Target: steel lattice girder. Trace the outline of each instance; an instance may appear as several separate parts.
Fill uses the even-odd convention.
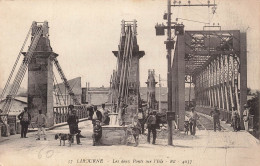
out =
[[[197,72],[198,72],[204,67],[206,62],[214,59],[218,56],[222,54],[228,55],[232,54],[236,54],[239,55],[240,48],[239,39],[239,34],[240,34],[239,30],[231,30],[229,31],[186,31],[185,34],[185,54],[186,70],[187,68],[186,73],[188,75],[193,75]]]
[[[247,87],[246,70],[247,70],[246,63],[246,34],[239,31],[186,31],[185,36],[185,75],[192,75],[192,80],[195,85],[194,89],[195,91],[195,97],[196,105],[204,107],[217,107],[222,109],[223,117],[225,120],[230,121],[231,111],[238,110],[239,114],[242,115],[243,104],[246,103],[246,91]]]
[[[178,114],[183,110],[184,92],[185,76],[191,76],[191,79],[194,84],[195,102],[196,106],[213,109],[216,106],[221,109],[221,115],[225,120],[229,121],[231,116],[231,111],[235,109],[239,111],[240,115],[244,104],[246,103],[247,81],[246,63],[247,58],[246,41],[246,34],[237,30],[233,31],[186,31],[184,35],[177,36],[176,47],[174,54],[172,69],[172,80],[173,110]]]

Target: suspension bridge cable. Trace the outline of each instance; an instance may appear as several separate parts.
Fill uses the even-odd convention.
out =
[[[40,38],[40,34],[42,33],[42,27],[40,27],[34,36],[31,44],[25,57],[24,56],[24,60],[20,67],[12,85],[11,89],[9,93],[11,96],[11,101],[4,104],[5,109],[4,107],[6,113],[8,113],[13,104],[13,99],[17,96],[15,96],[17,93],[24,76],[27,68],[28,68],[28,64],[30,63],[33,53],[36,48],[38,42]]]
[[[66,103],[65,99],[64,99],[61,91],[59,86],[55,75],[53,71],[54,80],[56,81],[56,84],[58,88],[59,93],[60,93],[62,98],[64,102],[64,105],[66,105]],[[65,88],[66,88],[66,87],[65,86]]]
[[[0,99],[0,101],[2,101],[2,97],[3,98],[6,91],[9,85],[11,79],[18,63],[21,56],[21,55],[26,43],[27,43],[28,38],[29,38],[32,27],[32,24],[27,34],[24,42],[23,43],[22,48],[21,48],[16,60],[14,65],[9,76],[6,84],[2,92]]]

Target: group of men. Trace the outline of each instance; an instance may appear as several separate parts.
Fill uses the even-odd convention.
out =
[[[189,128],[191,135],[195,135],[196,131],[196,125],[197,121],[199,118],[198,114],[194,111],[194,106],[193,108],[192,106],[191,111],[189,122],[190,128]],[[216,133],[216,130],[221,131],[220,118],[220,112],[219,108],[215,107],[211,114],[213,118],[213,128]],[[238,111],[237,111],[234,106],[233,109],[231,119],[232,123],[231,124],[233,128],[234,131],[239,131],[240,129],[240,117]],[[245,104],[242,118],[246,132],[247,131],[249,130],[249,124],[248,126],[249,118],[249,108],[247,104]]]
[[[31,116],[29,112],[27,107],[24,107],[24,109],[18,116],[19,121],[20,119],[21,129],[21,138],[29,138],[26,135],[28,131],[28,127],[30,123],[31,125]],[[42,115],[42,110],[39,110],[35,120],[35,124],[37,125],[38,130],[37,137],[39,137],[35,140],[40,140],[41,131],[42,133],[43,131],[44,139],[45,141],[46,139],[46,133],[45,129],[46,123],[46,117],[43,113]]]
[[[137,116],[134,117],[132,126],[133,130],[133,134],[135,141],[136,144],[134,145],[137,146],[138,144],[139,134],[144,134],[144,127],[146,123],[148,131],[147,136],[147,142],[150,143],[151,132],[152,134],[152,144],[155,144],[156,138],[156,134],[157,134],[156,130],[159,126],[158,120],[157,113],[156,111],[151,111],[147,114],[149,115],[145,117],[145,115],[141,107],[140,109],[139,107],[138,111]]]
[[[158,119],[156,111],[150,111],[148,116],[145,117],[143,110],[139,108],[137,115],[134,119],[132,126],[133,132],[134,139],[135,137],[136,147],[138,144],[139,134],[144,134],[144,124],[147,124],[148,133],[147,134],[147,142],[151,143],[150,142],[151,132],[153,136],[152,144],[155,144],[156,138],[156,130],[159,126]],[[105,109],[105,104],[102,104],[102,108],[98,110],[96,106],[90,107],[88,111],[89,111],[89,117],[92,121],[93,127],[93,136],[92,134],[93,142],[94,147],[99,141],[102,136],[102,128],[101,126],[105,125],[109,125],[110,121],[108,114],[108,110]],[[78,127],[79,120],[76,112],[77,112],[73,105],[69,105],[69,114],[67,120],[69,126],[70,134],[75,135],[77,144],[81,146],[80,138],[86,138],[81,135],[81,131]],[[27,107],[25,107],[23,112],[18,115],[18,119],[20,120],[21,128],[21,138],[28,138],[26,135],[28,131],[28,127],[31,122],[31,116],[29,112]],[[35,122],[38,128],[37,139],[35,140],[40,140],[40,136],[42,131],[45,141],[46,139],[46,133],[45,129],[46,123],[46,116],[42,112],[42,110],[39,110]],[[189,128],[191,135],[195,135],[196,131],[197,121],[199,117],[195,110],[192,106],[189,121]],[[213,125],[214,131],[221,130],[220,119],[220,111],[216,106],[212,113],[213,121]],[[232,126],[235,132],[236,131],[240,130],[240,117],[238,111],[233,108],[231,120],[232,120]],[[247,104],[245,104],[243,113],[242,118],[244,124],[245,130],[248,131],[249,112],[249,108]]]
[[[35,119],[35,127],[31,122],[32,118],[30,113],[29,112],[27,107],[25,107],[23,111],[18,115],[18,119],[20,120],[21,128],[21,138],[27,138],[28,126],[31,124],[33,128],[36,127],[38,128],[37,139],[35,140],[40,140],[41,132],[43,133],[44,140],[46,140],[46,129],[45,131],[46,123],[46,117],[42,112],[42,110],[39,110],[37,115]],[[91,120],[92,120],[93,128],[94,135],[95,135],[95,131],[99,133],[96,138],[98,139],[92,139],[96,140],[100,139],[102,134],[100,134],[101,128],[97,126],[105,125],[109,125],[110,121],[110,119],[108,115],[108,111],[105,108],[105,104],[102,104],[102,108],[99,110],[97,110],[97,106],[91,107],[89,111],[89,115]],[[81,131],[78,127],[79,119],[77,115],[77,110],[73,108],[75,107],[73,105],[69,105],[69,112],[67,120],[68,125],[69,125],[70,134],[75,135],[76,137],[76,141],[78,145],[81,145],[80,138],[85,138],[85,137],[81,135]],[[97,128],[99,128],[98,132]]]
[[[232,117],[231,115],[232,125],[233,129],[235,132],[240,130],[240,117],[238,112],[233,106]],[[244,107],[244,109],[242,117],[243,122],[245,130],[248,131],[249,129],[249,108],[247,104],[245,104]]]
[[[100,142],[99,141],[102,136],[102,130],[101,125],[109,125],[110,121],[110,119],[108,115],[108,110],[105,109],[105,104],[102,104],[102,108],[99,110],[98,111],[97,106],[90,107],[88,110],[89,112],[89,117],[91,121],[92,119],[93,129],[93,136],[92,134],[93,142],[93,146]],[[76,114],[77,110],[76,109],[75,110],[73,105],[69,105],[69,112],[71,112],[71,113],[68,117],[67,122],[69,126],[70,132],[70,134],[75,135],[76,135],[76,141],[78,145],[81,145],[80,140],[80,138],[85,138],[85,137],[81,135],[81,130],[79,130],[78,126],[79,120],[77,115]]]
[[[91,107],[89,110],[89,117],[91,121],[92,119],[93,128],[93,132],[92,136],[93,140],[93,146],[100,144],[100,140],[102,136],[102,128],[101,126],[109,125],[110,123],[110,117],[108,115],[109,111],[106,109],[105,108],[105,104],[102,104],[101,109],[99,109],[98,111],[97,106]]]

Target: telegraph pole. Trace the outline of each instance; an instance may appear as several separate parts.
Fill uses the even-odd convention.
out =
[[[172,50],[169,46],[167,49],[168,71],[167,74],[168,97],[168,111],[171,112],[172,112],[172,81],[171,64],[171,58]],[[171,8],[171,0],[168,0],[168,6],[167,4],[168,9],[167,18],[167,41],[171,41]],[[172,120],[167,120],[168,124],[168,145],[172,145]]]
[[[161,82],[160,73],[159,76],[159,111],[161,114]]]

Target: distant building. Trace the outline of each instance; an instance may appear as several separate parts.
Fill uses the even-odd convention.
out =
[[[68,81],[72,89],[72,90],[80,103],[85,104],[87,103],[96,105],[100,105],[103,103],[107,103],[108,101],[109,88],[105,88],[104,86],[100,87],[89,87],[89,83],[87,86],[88,87],[82,87],[81,84],[81,77],[77,77]],[[54,86],[54,106],[74,104],[73,103],[73,101],[71,97],[68,92],[63,83],[61,83]]]
[[[9,115],[18,115],[23,111],[24,107],[27,107],[27,97],[16,97],[13,102],[12,106],[10,110]],[[1,101],[0,103],[0,107],[1,109],[4,104],[6,99],[5,99]]]
[[[110,103],[109,98],[109,88],[107,88],[103,86],[101,87],[88,87],[86,93],[86,101],[91,104],[98,105],[100,105],[104,103]]]
[[[167,103],[168,98],[167,87],[161,87],[161,93],[160,97],[161,101],[161,108],[163,112],[166,111],[167,111],[168,105],[168,101]],[[185,90],[185,103],[187,107],[189,103],[189,97],[190,95],[190,102],[193,103],[194,103],[195,96],[194,94],[194,90],[192,87],[189,95],[189,91],[189,87],[186,87]],[[140,87],[140,95],[142,100],[146,102],[147,100],[147,87]],[[156,87],[155,92],[155,97],[157,101],[158,103],[159,101],[159,87]]]
[[[64,84],[65,83],[59,83],[61,84],[56,84],[54,87],[54,106],[65,105],[73,104],[73,101],[67,89]],[[80,103],[82,100],[82,92],[81,81],[81,77],[78,77],[70,80],[68,80],[68,82],[70,85],[74,94]]]

